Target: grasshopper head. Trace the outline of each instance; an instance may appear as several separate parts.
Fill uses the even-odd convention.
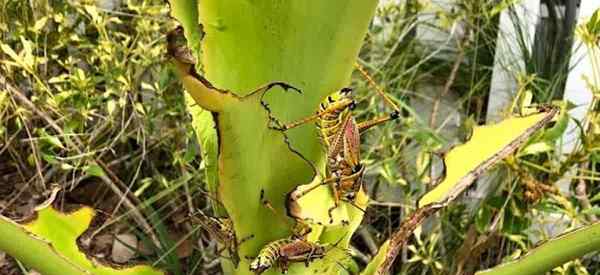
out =
[[[267,258],[258,256],[255,260],[250,263],[250,271],[251,271],[258,275],[259,274],[263,273],[266,270],[271,267],[271,265],[268,260]]]

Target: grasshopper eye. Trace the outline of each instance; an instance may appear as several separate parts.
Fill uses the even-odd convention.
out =
[[[352,100],[352,101],[348,106],[349,109],[351,110],[355,109],[356,105],[356,101],[354,100]]]
[[[353,91],[353,89],[348,87],[347,87],[340,89],[340,93],[343,97],[344,96],[350,95]]]

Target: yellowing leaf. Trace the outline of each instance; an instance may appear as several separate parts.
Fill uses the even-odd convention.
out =
[[[519,145],[523,143],[526,139],[552,119],[558,110],[555,108],[549,108],[551,109],[523,117],[511,117],[497,124],[475,127],[471,138],[467,143],[458,146],[449,151],[444,158],[446,168],[445,177],[441,183],[421,198],[418,205],[423,206],[434,202],[445,203],[450,201],[455,198],[471,184],[474,179],[493,164],[515,151]]]

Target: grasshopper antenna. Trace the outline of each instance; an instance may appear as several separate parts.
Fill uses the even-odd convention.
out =
[[[354,66],[361,74],[367,81],[370,85],[374,87],[377,93],[383,98],[385,102],[393,108],[395,112],[399,114],[401,110],[387,95],[383,90],[373,79],[365,69],[364,67],[357,62],[355,62]]]

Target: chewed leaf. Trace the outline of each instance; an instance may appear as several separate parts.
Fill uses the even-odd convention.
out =
[[[535,132],[540,129],[554,117],[558,110],[557,108],[549,108],[537,113],[522,117],[511,117],[497,124],[475,127],[471,138],[467,143],[458,146],[449,151],[444,158],[444,162],[446,166],[446,172],[445,177],[442,182],[420,199],[419,205],[422,206],[432,203],[445,203],[451,201],[469,186],[475,178],[492,165],[514,151],[530,136]]]
[[[93,209],[85,207],[71,213],[62,213],[49,206],[39,210],[35,219],[23,225],[17,224],[4,217],[0,220],[0,233],[6,242],[0,241],[1,248],[27,265],[45,274],[84,274],[117,275],[133,274],[138,275],[158,275],[164,273],[149,266],[140,265],[124,268],[107,266],[89,259],[79,248],[76,241],[79,236],[85,232],[95,214]],[[26,251],[26,254],[19,251]]]
[[[328,210],[335,206],[334,198],[331,193],[331,187],[328,185],[322,185],[301,196],[296,202],[297,206],[294,211],[293,215],[306,221],[313,224],[318,224],[326,226],[346,225],[352,222],[351,218],[362,220],[362,215],[356,216],[356,212],[363,213],[368,204],[368,196],[363,192],[358,192],[357,196],[353,204],[341,200],[337,208],[331,211],[331,217]],[[321,184],[321,177],[316,176],[311,183],[298,186],[295,191],[301,191],[310,189],[316,185]]]
[[[188,44],[196,60],[199,60],[201,50],[200,46],[202,37],[202,32],[198,18],[198,4],[197,0],[171,0],[167,2],[169,2],[171,9],[171,16],[178,20],[184,29],[185,37],[187,38]]]

